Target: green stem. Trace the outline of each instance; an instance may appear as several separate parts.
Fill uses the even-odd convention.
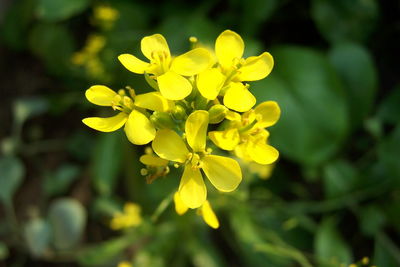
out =
[[[151,221],[154,223],[156,223],[158,219],[161,215],[167,208],[172,201],[173,197],[173,193],[171,194],[170,194],[160,202],[160,203],[151,217]]]

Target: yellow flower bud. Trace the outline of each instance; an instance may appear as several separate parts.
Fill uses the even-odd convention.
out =
[[[208,110],[209,114],[209,123],[214,124],[220,123],[225,117],[227,113],[228,109],[224,106],[220,104],[218,104],[213,106]]]

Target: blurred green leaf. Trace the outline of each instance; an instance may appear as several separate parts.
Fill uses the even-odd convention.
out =
[[[88,6],[90,2],[89,0],[38,0],[37,10],[37,14],[39,18],[47,21],[52,21],[52,22],[64,20],[69,18],[84,11]]]
[[[79,242],[82,236],[85,227],[86,221],[86,212],[83,206],[77,200],[68,198],[55,200],[51,203],[48,215],[49,221],[51,224],[53,231],[53,243],[56,248],[62,250],[66,250],[74,248]]]
[[[370,205],[360,210],[360,215],[359,219],[361,227],[362,232],[367,235],[370,236],[375,236],[382,229],[384,225],[386,220],[385,216],[381,210],[379,206],[374,205]]]
[[[69,31],[63,24],[40,23],[36,23],[30,33],[29,38],[29,43],[31,51],[37,56],[43,60],[50,72],[56,74],[64,76],[69,69],[72,54],[74,51],[74,41]]]
[[[371,110],[375,98],[377,86],[377,72],[372,58],[368,51],[360,45],[355,43],[346,42],[335,44],[329,53],[329,57],[330,61],[342,79],[346,88],[345,92],[347,96],[351,128],[357,127]]]
[[[5,260],[9,255],[9,251],[7,246],[2,242],[0,242],[0,260]]]
[[[0,157],[0,200],[3,201],[5,205],[9,204],[12,200],[12,198],[18,188],[22,183],[25,170],[24,166],[20,159],[16,157],[12,156],[8,156],[4,157]]]
[[[254,92],[259,102],[270,100],[276,100],[281,108],[282,114],[277,124],[271,128],[271,144],[276,146],[283,155],[297,162],[308,165],[315,166],[329,159],[338,149],[347,133],[347,117],[346,102],[340,81],[327,60],[322,54],[310,49],[291,46],[286,46],[271,50],[276,64],[271,75],[264,80],[255,82],[251,85],[250,90]]]
[[[6,15],[4,20],[0,26],[0,38],[8,45],[16,49],[21,49],[25,48],[26,44],[26,37],[30,22],[33,18],[33,11],[36,0],[22,0],[18,1],[14,1],[9,9],[7,10]]]
[[[24,236],[29,250],[33,256],[37,257],[41,257],[49,247],[51,238],[51,227],[48,222],[41,218],[33,218],[26,223],[24,227]]]
[[[388,173],[389,173],[392,180],[396,185],[400,185],[400,166],[399,162],[400,156],[400,125],[398,125],[380,144],[378,148],[378,154],[379,158],[387,169]]]
[[[373,257],[372,262],[375,266],[381,267],[379,266],[386,267],[398,267],[400,264],[400,252],[393,242],[389,239],[388,239],[386,235],[382,234],[379,234],[376,239],[375,242],[374,253]]]
[[[315,251],[316,255],[319,260],[320,264],[319,266],[338,266],[341,264],[349,265],[348,264],[352,263],[352,256],[350,248],[345,242],[338,231],[335,223],[333,219],[329,218],[322,221],[317,230],[315,238]]]
[[[106,264],[111,262],[128,246],[133,244],[133,241],[131,237],[125,235],[125,236],[111,240],[105,241],[84,249],[78,254],[78,261],[80,265],[85,266],[106,266]],[[108,266],[112,266],[111,264]]]
[[[47,175],[44,181],[43,185],[47,196],[52,196],[65,193],[68,189],[71,184],[79,175],[80,169],[77,165],[69,164],[68,163],[61,166],[53,173]]]
[[[240,21],[241,32],[250,35],[256,34],[262,23],[269,19],[276,9],[278,8],[280,1],[276,0],[248,0],[246,1],[238,1],[241,5],[240,9],[242,10],[241,16],[239,16]]]
[[[93,165],[92,172],[93,170],[93,183],[95,188],[99,194],[104,195],[108,195],[112,194],[115,186],[116,180],[121,168],[122,152],[122,145],[125,137],[122,131],[118,131],[113,133],[102,134],[98,137],[98,141],[94,152]]]
[[[392,125],[400,123],[400,85],[398,85],[390,91],[383,100],[380,104],[379,107],[377,114],[378,118],[384,122]]]
[[[324,168],[324,173],[323,177],[324,185],[324,190],[327,198],[333,198],[344,195],[344,194],[349,193],[355,188],[358,178],[357,170],[349,163],[343,160],[333,161],[328,163]]]
[[[16,122],[17,123],[21,125],[28,119],[41,114],[45,112],[48,108],[48,102],[45,98],[41,97],[32,97],[30,98],[21,98],[15,101],[14,106],[14,114]]]
[[[379,14],[378,2],[374,0],[354,0],[350,1],[346,0],[313,0],[312,2],[311,13],[315,23],[322,36],[327,40],[331,42],[344,41],[352,40],[361,42],[366,40],[371,32],[375,29]]]

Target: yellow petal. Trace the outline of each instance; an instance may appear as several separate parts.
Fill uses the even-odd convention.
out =
[[[185,130],[187,141],[190,146],[194,152],[199,152],[205,150],[206,140],[207,129],[209,120],[209,115],[207,111],[201,110],[197,110],[189,115],[185,124]]]
[[[279,120],[281,112],[278,104],[274,101],[267,101],[258,105],[255,109],[256,118],[258,122],[257,123],[257,127],[264,128],[268,127],[273,125]]]
[[[141,74],[142,74],[149,68],[150,64],[141,60],[130,54],[123,54],[119,56],[118,55],[118,59],[125,68],[134,73]]]
[[[134,105],[141,108],[148,109],[153,111],[166,112],[173,109],[174,105],[173,101],[168,100],[161,95],[160,93],[156,92],[152,92],[148,93],[142,94],[136,96],[134,99]]]
[[[198,75],[197,82],[197,86],[202,96],[210,100],[214,100],[218,95],[225,81],[225,77],[217,68],[214,68],[206,70]]]
[[[152,147],[155,153],[159,156],[164,159],[182,163],[186,161],[189,152],[184,142],[180,136],[175,132],[171,130],[167,129],[163,129],[158,131],[152,143]]]
[[[235,128],[231,129],[230,129],[223,131],[213,131],[208,133],[209,137],[214,144],[221,148],[221,149],[230,151],[234,149],[236,147],[240,140],[239,131]]]
[[[243,84],[239,83],[230,83],[229,87],[226,92],[223,101],[225,106],[236,111],[240,112],[244,112],[249,110],[255,105],[256,101],[256,99]]]
[[[235,59],[241,59],[244,51],[244,43],[241,37],[236,33],[230,30],[226,30],[218,36],[215,46],[215,52],[220,64],[225,68],[230,68],[233,64]]]
[[[156,132],[155,128],[147,117],[143,114],[137,110],[133,110],[130,114],[124,129],[127,136],[130,142],[137,145],[142,145],[146,144],[150,142],[154,139]]]
[[[179,187],[179,195],[185,205],[192,209],[200,207],[206,200],[207,194],[206,187],[201,174],[200,170],[196,168],[192,168],[192,164],[186,164],[181,180]]]
[[[167,165],[169,161],[153,155],[149,155],[145,154],[147,155],[142,155],[139,160],[142,164],[150,166],[158,166],[162,167]]]
[[[246,59],[242,67],[239,68],[239,74],[235,78],[236,80],[241,81],[253,81],[260,80],[268,76],[272,70],[274,64],[273,57],[267,52],[265,52],[259,56],[255,57],[250,57]]]
[[[242,175],[240,167],[238,163],[233,159],[227,157],[212,155],[206,155],[202,160],[203,165],[202,168],[204,172],[210,181],[219,191],[226,192],[230,192],[236,189],[242,179]]]
[[[158,83],[161,94],[167,99],[172,100],[180,100],[185,98],[191,93],[192,89],[192,85],[187,79],[180,75],[171,71],[169,71],[162,75],[157,78]]]
[[[90,87],[90,88],[86,90],[85,95],[89,102],[93,103],[93,104],[101,106],[112,106],[112,104],[114,97],[118,94],[106,86],[100,85],[95,85]]]
[[[83,119],[82,122],[88,126],[89,127],[99,131],[106,132],[111,132],[116,130],[120,128],[124,125],[128,118],[128,114],[121,112],[120,113],[112,117],[107,118],[93,117]]]
[[[178,192],[177,191],[174,195],[174,197],[175,211],[178,213],[176,214],[183,215],[187,211],[189,207],[186,205],[185,204],[180,197]]]
[[[252,159],[249,155],[247,151],[247,144],[245,143],[243,143],[236,146],[234,151],[236,156],[241,159],[247,162],[251,162],[252,160]]]
[[[228,109],[226,116],[224,117],[228,120],[233,121],[241,121],[241,115],[239,113],[229,110]]]
[[[218,219],[215,214],[211,206],[207,200],[206,200],[202,206],[201,207],[201,213],[204,221],[211,227],[215,229],[219,228],[219,223]]]
[[[279,152],[273,147],[265,143],[265,142],[261,140],[257,142],[249,142],[246,149],[248,154],[251,158],[251,159],[257,163],[262,164],[270,164],[274,162],[278,159],[279,155]]]
[[[171,66],[171,70],[181,75],[186,76],[192,76],[197,74],[207,69],[210,65],[211,60],[211,56],[207,49],[201,48],[196,48],[189,51],[173,59]]]
[[[144,37],[141,41],[141,48],[143,55],[145,55],[149,60],[153,59],[153,55],[158,54],[162,54],[166,56],[166,57],[170,57],[170,51],[167,42],[164,37],[160,34],[155,34],[153,35]]]

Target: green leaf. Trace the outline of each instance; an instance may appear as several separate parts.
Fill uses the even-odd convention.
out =
[[[48,102],[45,98],[37,97],[32,97],[30,98],[22,98],[15,101],[14,106],[14,114],[16,122],[17,123],[21,125],[28,119],[41,114],[48,110]]]
[[[323,179],[324,183],[324,190],[327,198],[333,198],[341,196],[354,190],[357,182],[358,178],[357,170],[349,163],[343,160],[338,160],[330,162],[325,166],[324,171]]]
[[[386,168],[392,180],[396,185],[400,185],[400,166],[399,162],[400,154],[400,123],[380,144],[378,148],[378,154],[379,158]]]
[[[318,165],[327,160],[339,149],[342,142],[347,133],[347,117],[346,102],[340,81],[327,60],[322,54],[310,49],[291,46],[284,46],[271,51],[277,63],[271,75],[265,79],[251,84],[250,90],[254,92],[259,102],[270,100],[276,100],[281,108],[282,114],[277,124],[271,128],[271,143],[286,157],[300,163],[312,166]]]
[[[119,238],[102,242],[93,246],[84,249],[79,253],[78,257],[78,261],[80,265],[85,266],[97,266],[99,265],[104,266],[108,263],[112,261],[127,247],[134,242],[128,236],[124,236]]]
[[[7,156],[5,157],[1,157],[0,160],[0,200],[7,204],[12,201],[12,197],[18,188],[22,183],[25,170],[23,163],[17,157],[11,156]]]
[[[38,257],[43,256],[46,251],[49,247],[51,238],[51,227],[48,222],[41,218],[34,218],[26,223],[24,227],[24,236],[29,250],[33,256]]]
[[[9,255],[9,251],[7,246],[2,242],[0,242],[0,260],[5,260]]]
[[[86,212],[83,206],[78,201],[74,199],[64,198],[55,201],[51,203],[48,216],[50,222],[53,230],[53,243],[56,248],[60,250],[66,250],[74,248],[78,244],[80,240],[85,227],[86,221]]]
[[[335,223],[333,219],[325,219],[319,226],[316,233],[315,242],[315,252],[321,264],[318,266],[338,266],[341,264],[349,265],[348,264],[352,263],[352,256],[350,248],[345,242],[338,231],[336,227]]]
[[[312,3],[311,11],[313,19],[319,31],[324,38],[330,42],[345,41],[353,40],[361,42],[366,40],[374,29],[377,23],[379,13],[377,1],[373,0],[354,0],[350,1],[346,0],[338,0],[334,1],[328,0],[313,0]]]
[[[44,189],[47,196],[52,196],[65,193],[68,189],[72,182],[78,177],[80,170],[77,165],[69,164],[64,164],[57,169],[54,173],[47,175],[44,181]]]
[[[398,85],[390,91],[380,104],[379,107],[377,115],[379,119],[386,123],[394,125],[400,123],[400,85]]]
[[[380,208],[380,207],[374,205],[370,205],[366,207],[361,209],[360,214],[360,218],[359,220],[361,225],[361,229],[363,233],[369,236],[375,236],[383,227],[386,221],[385,215],[384,214]]]
[[[64,20],[69,18],[80,13],[86,9],[90,3],[90,0],[39,0],[37,7],[37,14],[39,18],[48,21],[52,21],[52,22]]]
[[[372,262],[375,266],[390,267],[395,267],[399,266],[400,262],[400,256],[399,249],[387,236],[383,234],[379,234],[376,239],[375,242],[374,254],[373,257]]]
[[[117,131],[117,132],[102,134],[100,135],[97,143],[93,160],[93,183],[95,188],[99,194],[104,195],[111,195],[114,189],[116,182],[116,180],[121,168],[123,138],[122,131]]]
[[[345,92],[347,96],[350,120],[350,125],[353,129],[362,122],[371,110],[376,95],[377,83],[377,72],[372,58],[368,51],[360,45],[355,43],[345,42],[341,43],[335,44],[329,53],[329,57],[330,61],[342,79],[346,88]]]

